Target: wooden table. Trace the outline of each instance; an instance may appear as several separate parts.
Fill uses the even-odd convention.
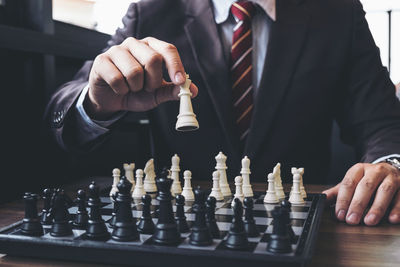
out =
[[[324,212],[319,232],[315,251],[311,266],[321,266],[325,267],[332,266],[361,266],[365,267],[370,266],[400,266],[400,225],[391,225],[385,222],[376,227],[358,226],[350,226],[336,221],[333,216],[333,207],[327,207]],[[0,254],[0,266],[46,266],[102,266],[98,264],[86,264],[62,261],[47,260],[28,258],[5,256]],[[24,214],[22,201],[16,201],[11,203],[0,205],[0,228],[8,225],[23,218]],[[72,185],[65,186],[66,191],[70,196],[74,196],[77,188],[86,188],[90,181],[82,181],[81,183]],[[307,192],[314,193],[318,193],[327,188],[329,186],[313,185],[306,186]],[[110,178],[97,178],[96,180],[99,185],[104,187],[110,185]],[[265,191],[266,184],[255,184],[252,188],[256,191]],[[202,186],[209,186],[209,183],[201,183]]]

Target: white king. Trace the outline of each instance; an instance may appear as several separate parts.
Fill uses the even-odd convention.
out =
[[[196,130],[199,128],[199,124],[193,111],[193,109],[191,99],[192,94],[189,89],[191,82],[191,81],[188,74],[186,74],[186,81],[183,86],[180,86],[180,91],[178,95],[180,98],[180,105],[179,114],[177,117],[178,119],[176,123],[176,130],[179,131],[189,131]]]

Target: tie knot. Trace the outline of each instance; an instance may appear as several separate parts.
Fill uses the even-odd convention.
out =
[[[232,4],[231,9],[232,14],[238,19],[242,21],[251,20],[255,13],[255,6],[252,2],[248,1],[239,1],[241,2],[236,2]]]

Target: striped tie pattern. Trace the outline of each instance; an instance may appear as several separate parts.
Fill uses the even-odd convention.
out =
[[[252,73],[252,42],[251,19],[255,12],[255,7],[253,3],[246,1],[232,3],[231,10],[232,14],[236,17],[237,23],[234,28],[231,52],[231,73],[232,89],[233,103],[236,123],[238,127],[239,134],[241,141],[244,141],[249,132],[253,107],[253,96]]]

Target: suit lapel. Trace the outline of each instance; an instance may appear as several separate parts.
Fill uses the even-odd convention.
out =
[[[184,29],[196,61],[198,68],[211,99],[212,103],[224,132],[235,155],[239,157],[239,141],[233,121],[232,103],[231,96],[231,91],[229,87],[229,68],[224,56],[223,49],[210,3],[206,0],[193,0],[187,2],[186,19]]]
[[[258,94],[255,101],[255,109],[253,115],[250,132],[245,147],[245,154],[254,159],[268,136],[274,121],[277,117],[281,103],[288,89],[306,38],[309,19],[309,15],[304,5],[302,5],[300,0],[276,0],[276,20],[272,25],[269,45],[268,50]]]

